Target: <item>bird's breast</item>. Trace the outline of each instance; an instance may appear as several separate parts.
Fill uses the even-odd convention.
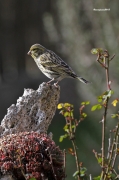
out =
[[[36,58],[38,59],[34,59],[38,67],[41,71],[41,72],[47,76],[47,77],[51,79],[56,78],[57,78],[58,75],[59,77],[59,74],[55,73],[57,72],[52,71],[50,67],[43,66],[41,63],[40,58]]]

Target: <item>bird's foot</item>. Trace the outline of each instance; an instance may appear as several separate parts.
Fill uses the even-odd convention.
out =
[[[54,78],[52,79],[51,80],[46,83],[49,84],[53,81],[54,81]]]
[[[58,80],[55,84],[54,82],[54,86],[57,87],[58,87]]]

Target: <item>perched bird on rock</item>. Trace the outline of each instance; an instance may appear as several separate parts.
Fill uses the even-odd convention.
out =
[[[44,74],[50,79],[52,79],[47,83],[49,83],[55,80],[58,81],[54,84],[57,85],[58,83],[58,82],[65,78],[72,78],[77,79],[86,84],[87,84],[90,82],[79,76],[72,70],[70,66],[69,66],[56,54],[52,51],[47,49],[41,45],[39,44],[36,44],[32,45],[28,53],[29,56],[30,54],[36,63],[38,67],[42,72]]]

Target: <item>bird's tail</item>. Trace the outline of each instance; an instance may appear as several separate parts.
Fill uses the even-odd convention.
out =
[[[89,84],[90,82],[81,77],[77,77],[77,79],[86,84]]]

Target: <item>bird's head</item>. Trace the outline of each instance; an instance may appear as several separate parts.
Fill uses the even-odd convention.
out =
[[[37,58],[45,52],[46,52],[46,48],[39,44],[35,44],[33,45],[32,45],[28,53],[26,54],[31,55],[35,60]]]

